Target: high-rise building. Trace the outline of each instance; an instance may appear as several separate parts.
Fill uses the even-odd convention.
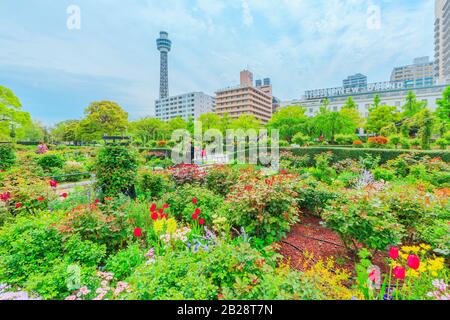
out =
[[[434,74],[437,82],[440,84],[450,83],[450,0],[436,0],[435,7],[435,70]]]
[[[366,76],[362,74],[358,73],[354,75],[352,75],[347,77],[347,79],[343,80],[343,87],[346,88],[366,88],[367,86],[367,76]]]
[[[172,42],[168,38],[168,33],[164,31],[160,31],[160,37],[157,41],[157,48],[160,52],[160,99],[166,99],[169,95],[168,72],[168,54],[171,50]]]
[[[434,74],[434,63],[430,61],[429,57],[425,56],[414,59],[413,64],[394,68],[391,75],[391,82],[403,82],[405,87],[409,88],[418,87],[431,86],[435,83]]]
[[[193,92],[156,100],[155,104],[156,118],[165,121],[175,118],[180,117],[187,121],[191,118],[196,120],[201,114],[214,112],[215,101],[214,97],[208,95],[201,92]]]
[[[216,91],[216,103],[215,112],[221,116],[228,113],[231,118],[237,118],[242,115],[251,114],[257,119],[261,120],[263,123],[267,123],[270,119],[272,115],[272,89],[269,81],[269,86],[255,87],[253,84],[253,74],[247,70],[243,70],[240,75],[240,86],[227,88]]]

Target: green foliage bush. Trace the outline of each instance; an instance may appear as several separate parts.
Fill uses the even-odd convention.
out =
[[[297,193],[297,203],[298,207],[302,210],[307,210],[311,214],[315,215],[319,215],[326,207],[329,202],[330,201],[337,198],[338,194],[332,190],[329,186],[313,179],[308,179],[297,183],[294,188]]]
[[[165,194],[174,190],[175,189],[175,185],[170,176],[164,173],[159,173],[154,171],[152,172],[146,171],[140,175],[139,180],[139,190],[143,193],[148,197],[152,199],[159,199]]]
[[[206,187],[214,192],[223,196],[225,196],[230,192],[232,188],[236,183],[238,179],[239,175],[237,171],[232,169],[228,166],[222,165],[218,165],[209,169],[206,176]]]
[[[224,205],[219,211],[221,216],[226,217],[230,223],[237,228],[243,227],[248,234],[254,237],[258,245],[269,244],[280,240],[290,229],[291,225],[298,221],[297,208],[296,204],[297,194],[294,190],[296,180],[289,176],[285,175],[280,175],[268,179],[248,181],[242,181],[227,197]]]
[[[122,193],[133,197],[137,174],[138,162],[136,152],[129,147],[121,146],[105,146],[99,151],[95,165],[95,171],[97,180],[96,184],[101,190],[104,195],[108,197]]]
[[[137,267],[141,265],[144,261],[144,252],[140,249],[138,244],[134,244],[123,250],[119,250],[116,254],[109,257],[105,267],[107,271],[112,272],[117,280],[123,280],[132,274]]]
[[[417,150],[407,150],[409,151],[392,149],[366,149],[344,148],[316,147],[309,147],[307,148],[295,148],[287,149],[297,155],[308,155],[311,157],[324,152],[332,152],[333,156],[332,158],[333,162],[349,159],[359,160],[359,158],[364,156],[367,154],[371,154],[374,156],[380,155],[380,164],[383,164],[390,160],[394,159],[401,155],[406,153],[415,156],[423,157],[424,156],[428,156],[432,158],[439,157],[445,162],[450,162],[450,151],[436,150],[431,151]]]
[[[275,268],[273,260],[264,257],[247,243],[234,244],[221,242],[207,251],[202,250],[195,253],[190,251],[174,252],[168,252],[164,255],[156,258],[156,262],[142,266],[128,279],[133,291],[126,298],[144,300],[218,300],[219,294],[223,300],[248,299],[252,300],[265,299],[320,299],[320,292],[312,289],[313,284],[299,273],[288,268]]]
[[[196,208],[200,208],[202,219],[203,217],[208,225],[212,222],[212,215],[217,209],[221,207],[223,203],[223,199],[222,197],[207,189],[202,187],[189,185],[185,185],[178,188],[174,191],[163,196],[161,202],[169,204],[170,210],[177,219],[188,222],[192,222],[192,215]],[[195,197],[197,200],[197,204],[192,203]]]
[[[354,141],[359,139],[358,136],[350,134],[338,134],[336,135],[335,136],[335,141],[340,145],[352,145]]]
[[[310,141],[310,137],[303,134],[304,133],[298,132],[297,135],[296,133],[292,139],[292,141],[293,143],[301,146],[305,146]]]
[[[44,170],[49,171],[53,168],[63,168],[65,163],[64,159],[59,155],[55,154],[45,154],[43,155],[38,157],[37,163],[41,166]]]
[[[11,144],[0,144],[0,170],[5,170],[9,168],[14,164],[16,160],[16,156],[14,148],[15,147]]]
[[[386,181],[390,181],[394,180],[395,176],[395,171],[379,167],[372,170],[372,172],[374,179],[378,181],[382,180]]]

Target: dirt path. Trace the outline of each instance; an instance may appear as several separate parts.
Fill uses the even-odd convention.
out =
[[[281,254],[285,257],[286,261],[289,260],[292,267],[300,270],[305,270],[305,263],[309,260],[305,257],[305,253],[313,254],[315,260],[321,259],[326,259],[329,257],[333,257],[339,267],[348,269],[350,271],[354,271],[354,262],[344,247],[342,242],[337,234],[321,225],[321,219],[315,217],[303,216],[300,223],[293,226],[287,237],[280,243],[281,247]],[[383,265],[384,257],[383,253],[380,253],[375,256],[374,263],[378,265]]]

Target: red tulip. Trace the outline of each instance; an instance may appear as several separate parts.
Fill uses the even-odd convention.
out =
[[[45,198],[41,196],[36,199],[41,202],[45,200]]]
[[[97,204],[101,201],[99,199],[95,199],[95,204]]]
[[[15,208],[18,209],[22,207],[22,203],[18,202],[20,203],[16,203],[15,206]]]
[[[192,216],[193,221],[194,220],[197,220],[199,216],[198,214],[194,213]]]
[[[135,228],[134,231],[134,236],[137,237],[141,237],[142,235],[142,229],[140,228]]]
[[[198,215],[200,215],[201,211],[199,208],[196,208],[195,210],[195,214]]]
[[[197,205],[198,201],[197,198],[193,198],[192,203],[195,205]]]
[[[151,215],[151,219],[155,221],[158,220],[158,214],[155,212],[154,211]]]
[[[164,204],[163,207],[164,209],[168,209],[169,208],[169,204]]]
[[[61,196],[62,198],[66,199],[68,196],[68,194],[66,193],[62,193]]]
[[[396,260],[398,258],[399,254],[399,249],[396,247],[392,247],[389,252],[389,257],[394,260]]]
[[[162,208],[158,210],[158,212],[161,216],[164,212],[164,209]]]
[[[157,208],[157,205],[156,204],[152,204],[151,208],[150,206],[150,211],[153,212],[155,212]]]
[[[198,221],[200,225],[204,225],[205,221],[205,219],[204,218],[200,218],[202,219],[198,219],[200,220]]]
[[[393,274],[396,279],[404,280],[406,273],[406,269],[398,266],[393,269]]]
[[[407,260],[407,263],[409,267],[415,270],[419,269],[420,265],[420,261],[419,257],[413,254],[409,256]]]
[[[57,181],[55,180],[50,180],[50,185],[52,188],[56,188],[57,186]]]

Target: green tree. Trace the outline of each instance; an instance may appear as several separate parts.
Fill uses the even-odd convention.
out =
[[[396,107],[392,106],[378,106],[371,111],[367,120],[365,127],[367,132],[379,134],[382,129],[390,126],[397,123],[401,120],[401,114],[398,112]]]
[[[154,140],[164,139],[166,134],[167,126],[165,122],[156,118],[151,118],[147,117],[130,123],[131,130],[134,136],[141,141],[142,144],[146,145],[149,141]]]
[[[80,121],[78,120],[67,120],[59,123],[54,126],[51,130],[51,135],[54,140],[61,142],[78,142],[77,139],[76,134]]]
[[[322,106],[318,114],[311,120],[311,124],[314,134],[318,136],[323,135],[327,139],[333,141],[335,140],[335,134],[350,134],[355,132],[358,126],[353,119],[344,113],[339,112],[335,111],[330,111],[324,106]]]
[[[11,138],[19,138],[23,137],[24,131],[24,127],[27,126],[32,125],[30,113],[21,110],[22,106],[19,100],[10,89],[0,86],[0,140],[8,140]]]
[[[374,97],[373,105],[372,106],[369,111],[373,111],[371,110],[378,108],[380,106],[381,100],[380,96],[377,93]]]
[[[281,140],[285,140],[291,142],[295,134],[301,132],[306,134],[306,124],[308,119],[304,112],[306,112],[305,108],[296,106],[288,106],[277,111],[273,116],[267,125],[268,129],[273,130],[279,130],[279,136]]]
[[[37,121],[32,121],[30,124],[23,127],[23,139],[27,141],[30,141],[37,142],[45,140],[46,135],[47,131],[43,124]]]
[[[421,143],[421,147],[425,150],[430,149],[430,145],[431,141],[434,122],[434,117],[430,110],[426,109],[421,110],[415,117],[415,125],[419,128],[418,133]]]
[[[126,129],[128,124],[128,113],[123,110],[117,103],[109,101],[102,101],[100,102],[94,102],[90,104],[90,106],[85,109],[85,114],[86,118],[81,121],[77,129],[77,137],[84,141],[93,141],[100,140],[103,135],[122,135]]]
[[[197,119],[202,123],[202,127],[203,131],[206,131],[210,129],[216,129],[221,130],[221,119],[217,114],[211,113],[205,113],[207,114],[203,114]]]
[[[351,96],[349,96],[344,106],[343,107],[343,108],[352,109],[357,109],[357,105]]]
[[[443,98],[436,103],[440,106],[436,109],[436,114],[444,123],[448,124],[450,124],[450,86],[448,86],[443,92],[442,97]]]
[[[257,130],[261,128],[261,122],[252,115],[250,114],[246,114],[240,116],[236,119],[231,122],[230,128],[236,130],[241,129],[245,131],[252,129]]]
[[[404,113],[402,114],[406,117],[411,117],[418,113],[419,112],[424,108],[425,108],[427,103],[425,102],[418,102],[415,94],[411,91],[409,91],[406,98],[406,102],[403,108]]]

